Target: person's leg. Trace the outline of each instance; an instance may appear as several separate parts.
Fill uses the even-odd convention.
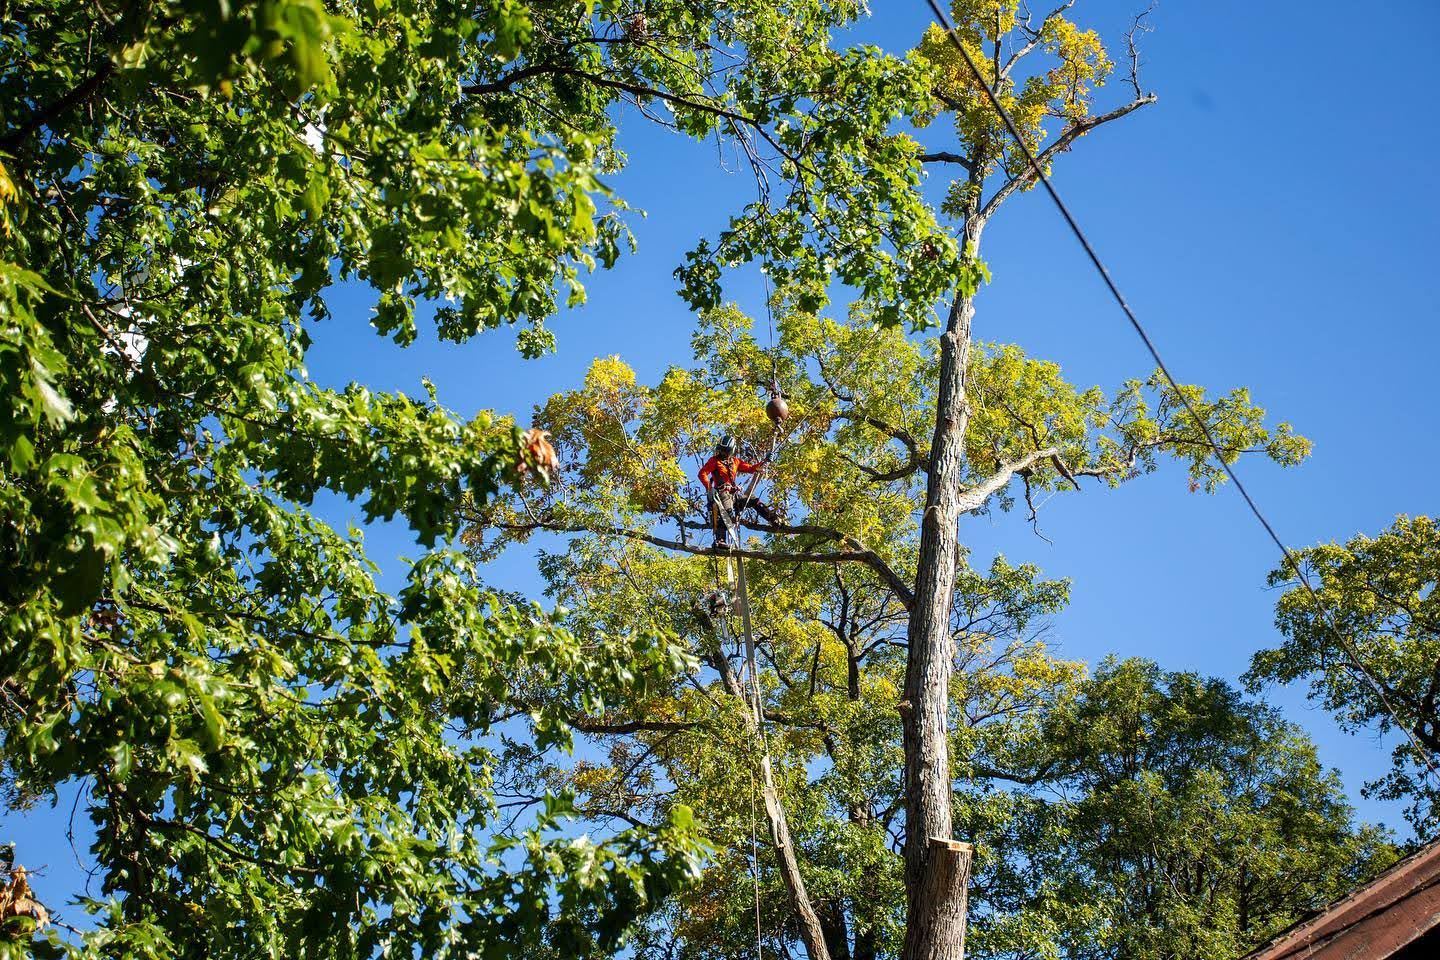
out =
[[[725,489],[721,489],[714,492],[714,498],[716,519],[715,524],[715,543],[725,542],[732,543],[731,528],[737,521],[735,514],[736,503],[733,492]]]
[[[767,504],[757,499],[752,499],[748,502],[748,506],[754,509],[757,514],[767,522],[773,525],[778,524],[779,520],[777,512]]]

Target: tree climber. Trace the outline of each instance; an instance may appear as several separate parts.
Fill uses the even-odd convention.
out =
[[[741,513],[748,507],[753,509],[770,524],[778,523],[777,515],[772,508],[752,496],[739,503],[740,494],[736,481],[739,473],[753,474],[763,471],[765,463],[754,464],[736,456],[734,439],[726,434],[718,441],[714,454],[700,469],[698,478],[706,490],[711,527],[716,543],[729,542],[727,518],[732,518],[738,526]]]

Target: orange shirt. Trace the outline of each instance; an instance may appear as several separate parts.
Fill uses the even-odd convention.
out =
[[[737,457],[722,461],[713,455],[699,470],[698,478],[708,491],[719,485],[719,487],[731,486],[735,484],[736,476],[740,473],[756,473],[761,465],[751,463]]]

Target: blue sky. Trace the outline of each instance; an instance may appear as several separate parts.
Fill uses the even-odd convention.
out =
[[[1157,7],[1145,46],[1144,86],[1160,95],[1159,103],[1084,140],[1055,166],[1055,180],[1180,379],[1218,389],[1247,384],[1260,403],[1316,442],[1311,460],[1285,472],[1252,459],[1239,468],[1284,537],[1294,545],[1378,531],[1400,513],[1435,513],[1439,273],[1434,265],[1440,204],[1431,86],[1440,5],[1430,0],[1267,2],[1169,0]],[[1074,580],[1073,603],[1053,624],[1063,654],[1095,662],[1108,654],[1148,656],[1167,667],[1237,678],[1254,650],[1277,641],[1265,576],[1278,557],[1233,490],[1191,495],[1182,472],[1171,468],[1116,490],[1057,497],[1041,511],[1042,541],[1018,513],[964,521],[962,536],[982,562],[997,550]],[[621,119],[631,166],[611,184],[647,217],[633,221],[641,250],[589,282],[589,303],[554,320],[560,351],[537,361],[522,360],[503,331],[458,347],[425,339],[402,351],[368,329],[370,297],[358,288],[336,291],[333,320],[318,326],[309,369],[320,382],[419,392],[422,375],[436,382],[442,402],[467,415],[486,408],[527,416],[550,392],[575,386],[594,357],[618,353],[649,381],[671,363],[687,363],[693,319],[675,293],[671,272],[699,237],[715,234],[754,190],[747,173],[720,169],[714,144],[696,144],[628,116]],[[1034,192],[1012,199],[986,233],[985,255],[995,279],[980,297],[975,333],[1060,362],[1074,382],[1107,386],[1150,371],[1148,358],[1047,199]],[[1323,762],[1339,768],[1363,816],[1398,824],[1398,808],[1359,799],[1358,785],[1384,768],[1388,748],[1371,738],[1343,735],[1295,689],[1266,693],[1319,742]],[[64,835],[73,793],[56,808],[4,818],[0,835],[18,842],[21,863],[48,866],[47,895],[84,885]],[[856,34],[897,51],[911,45],[928,20],[924,0],[872,0],[873,17]],[[373,556],[393,578],[402,554],[419,552],[402,530],[376,527],[369,534]],[[490,571],[496,585],[534,591],[538,581],[524,557],[514,556]],[[1087,0],[1103,26],[1120,26],[1142,1]],[[355,512],[338,503],[330,511],[339,523]]]
[[[1055,181],[1180,379],[1218,389],[1248,385],[1259,403],[1316,442],[1311,460],[1285,471],[1251,458],[1239,469],[1285,539],[1295,545],[1380,530],[1401,513],[1434,513],[1436,374],[1440,280],[1433,265],[1440,218],[1440,177],[1430,159],[1438,136],[1427,127],[1430,50],[1423,40],[1440,26],[1440,5],[1422,0],[1380,0],[1363,21],[1406,25],[1381,42],[1357,42],[1354,4],[1171,0],[1156,7],[1144,46],[1143,84],[1160,102],[1087,138],[1055,165]],[[1018,513],[965,520],[961,533],[981,564],[995,551],[1074,580],[1073,603],[1053,624],[1063,654],[1095,662],[1108,654],[1148,656],[1168,667],[1238,679],[1254,650],[1277,640],[1265,576],[1279,558],[1232,489],[1192,495],[1182,472],[1172,468],[1113,490],[1056,497],[1041,512],[1042,541]],[[677,296],[671,272],[700,236],[714,236],[732,211],[753,198],[753,180],[738,164],[722,170],[715,147],[668,134],[631,115],[620,121],[631,164],[611,185],[647,217],[633,221],[640,251],[589,281],[589,303],[554,320],[560,350],[538,361],[522,361],[500,331],[459,347],[424,341],[403,352],[367,333],[368,296],[337,296],[335,321],[319,328],[310,369],[322,381],[416,390],[423,375],[436,382],[442,402],[466,414],[488,407],[526,417],[549,393],[576,386],[595,357],[617,353],[651,382],[670,364],[687,364],[694,319]],[[984,254],[995,277],[978,302],[976,337],[1020,344],[1033,355],[1059,361],[1075,383],[1108,386],[1151,372],[1150,360],[1047,198],[1037,191],[1012,199],[986,231]],[[1388,749],[1371,738],[1344,735],[1295,688],[1266,693],[1317,738],[1325,762],[1340,769],[1364,816],[1397,823],[1399,810],[1359,799],[1359,785],[1387,766]],[[872,0],[873,15],[854,34],[895,51],[910,46],[929,20],[924,0]],[[494,583],[534,591],[540,581],[518,554],[495,565]],[[1114,35],[1141,6],[1113,0],[1089,0],[1099,26]],[[375,531],[372,545],[380,561],[409,547],[401,533]],[[758,284],[752,275],[729,292],[758,309]],[[1104,94],[1118,104],[1128,92],[1116,81]]]

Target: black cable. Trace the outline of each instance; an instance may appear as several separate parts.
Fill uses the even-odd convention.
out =
[[[1224,455],[1209,427],[1171,373],[1150,336],[1125,298],[1084,232],[1052,183],[993,89],[984,79],[976,63],[956,34],[956,30],[936,0],[926,0],[937,21],[961,56],[977,84],[984,92],[1038,180],[1043,186],[1154,361],[1165,380],[1179,397],[1214,452],[1221,467],[1253,515],[1279,550],[1320,613],[1324,623],[1334,634],[1352,664],[1370,684],[1397,727],[1403,731],[1431,774],[1440,775],[1433,758],[1411,729],[1401,721],[1382,684],[1370,673],[1353,644],[1331,623],[1323,619],[1324,608],[1317,593],[1294,554],[1277,533]]]

